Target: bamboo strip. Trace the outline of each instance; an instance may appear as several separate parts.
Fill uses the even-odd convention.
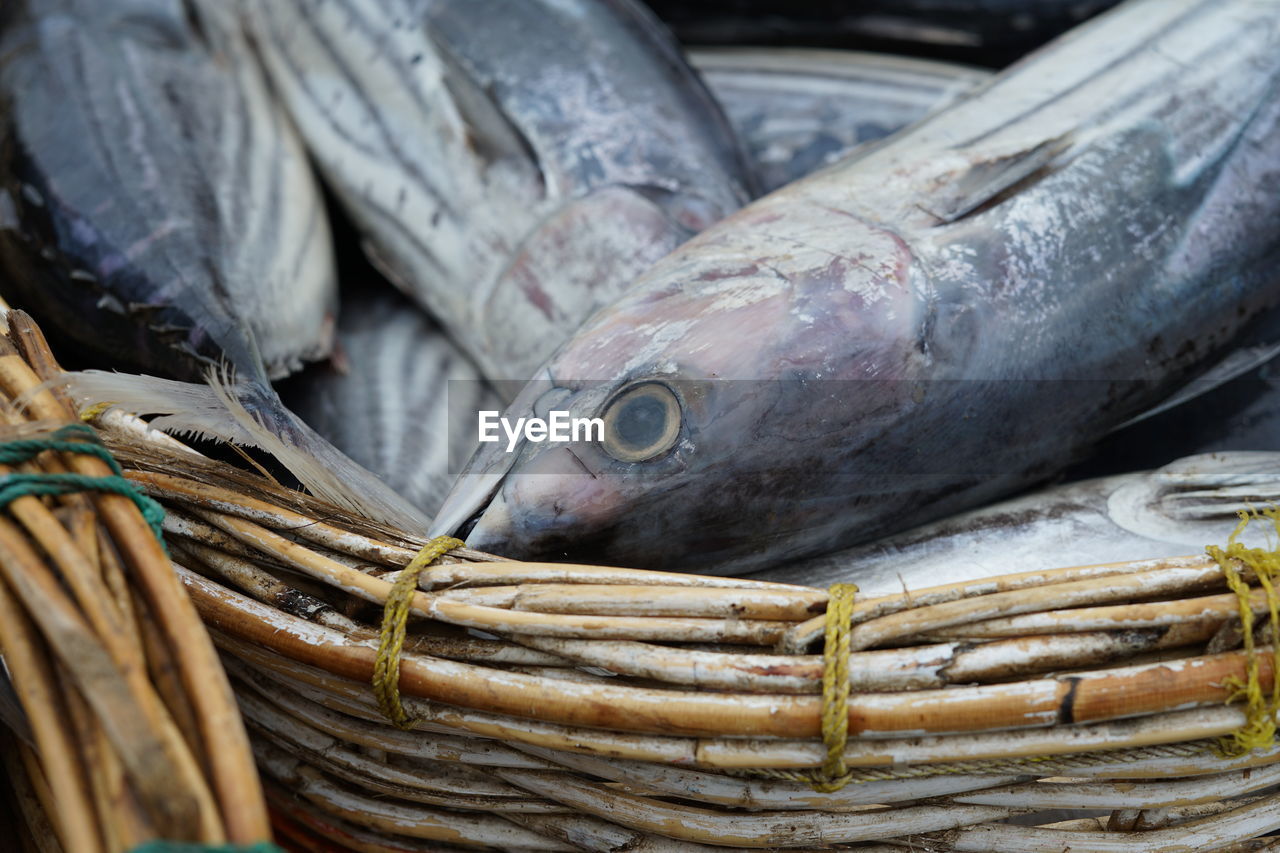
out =
[[[66,721],[67,716],[61,694],[53,680],[49,661],[51,657],[38,633],[5,583],[0,580],[0,647],[6,668],[12,676],[15,691],[29,721],[35,745],[48,772],[42,775],[49,792],[43,799],[43,813],[53,826],[63,849],[92,853],[106,849],[95,820],[92,797],[81,772],[74,739]],[[49,807],[55,802],[59,805],[56,809]],[[33,790],[38,786],[31,779]]]
[[[1071,609],[1004,617],[965,624],[957,630],[969,638],[991,638],[1024,636],[1028,634],[1104,630],[1117,630],[1190,625],[1212,625],[1215,630],[1226,621],[1240,618],[1240,602],[1234,592],[1214,595],[1157,602],[1137,602],[1100,607]],[[1256,614],[1266,613],[1268,607],[1265,591],[1256,589],[1250,596],[1250,608]],[[951,631],[931,632],[934,636],[947,636]]]
[[[723,619],[623,617],[538,614],[467,604],[451,600],[446,594],[414,592],[411,612],[421,617],[437,619],[446,623],[498,633],[528,632],[559,636],[592,636],[623,639],[684,639],[770,645],[779,639],[788,623]],[[313,577],[359,598],[378,604],[384,604],[391,588],[390,583],[338,563],[249,521],[203,510],[192,510],[196,515],[259,550]]]
[[[430,768],[411,771],[392,766],[383,766],[370,757],[361,758],[349,752],[341,751],[320,754],[298,746],[289,736],[262,728],[250,717],[249,726],[255,737],[255,747],[259,751],[270,748],[282,750],[307,765],[342,783],[363,796],[392,799],[412,804],[444,808],[462,813],[485,814],[504,817],[510,814],[562,814],[570,811],[565,807],[520,791],[521,796],[502,797],[441,793],[425,789],[422,783],[429,778]]]
[[[1084,633],[1068,636],[1022,636],[978,645],[958,642],[861,652],[850,657],[850,683],[856,692],[919,690],[957,684],[998,681],[1045,671],[1107,663],[1146,651],[1173,648],[1209,639],[1217,626],[1177,625],[1160,629]],[[714,690],[743,690],[752,692],[817,693],[821,691],[822,661],[819,656],[734,654],[634,642],[563,639],[516,634],[515,641],[584,665],[600,667],[615,673]]]
[[[590,615],[722,618],[726,613],[731,618],[782,621],[803,621],[826,609],[827,593],[807,589],[769,590],[606,584],[541,582],[536,584],[450,589],[445,594],[451,600],[468,604],[537,612]]]
[[[982,805],[998,805],[1015,808],[1110,808],[1143,809],[1215,802],[1261,790],[1269,786],[1280,784],[1280,765],[1273,764],[1257,769],[1251,768],[1213,775],[1174,780],[1073,782],[1069,784],[1051,783],[1035,783],[1014,785],[955,796],[952,801]]]
[[[167,556],[131,501],[121,495],[104,494],[95,497],[95,506],[147,596],[167,640],[179,660],[187,693],[197,711],[205,741],[224,744],[210,755],[213,783],[231,841],[250,842],[267,837],[270,831],[257,774],[252,765],[247,736],[237,714],[230,688],[217,662],[217,654],[200,625],[192,607],[169,568]],[[37,390],[38,379],[5,338],[0,338],[0,388],[13,398],[23,394],[33,417],[75,421],[75,416],[47,390]],[[112,474],[102,460],[78,454],[62,461],[77,473],[100,477]],[[49,351],[33,322],[19,310],[8,313],[10,328],[30,329],[29,336],[39,338],[38,350]]]
[[[911,806],[854,813],[842,812],[719,812],[704,808],[676,807],[661,801],[603,789],[577,779],[538,771],[503,769],[494,772],[508,781],[582,811],[639,830],[695,842],[751,849],[775,847],[794,848],[873,840],[890,835],[903,835],[937,831],[1007,817],[1010,810],[997,807],[967,806]]]
[[[466,853],[476,848],[457,846],[377,833],[327,814],[317,807],[283,792],[275,784],[267,784],[266,791],[273,814],[273,824],[277,829],[277,837],[285,835],[296,843],[297,849],[315,853],[348,853],[353,850],[362,853]],[[507,847],[507,853],[533,853],[526,848]]]
[[[1136,757],[1123,753],[1088,756],[1093,764],[1072,763],[1070,773],[1079,776],[1106,774],[1119,778],[1190,776],[1268,764],[1280,757],[1280,747],[1229,760],[1217,758],[1207,746],[1169,751],[1163,746],[1215,737],[1240,728],[1246,718],[1238,708],[1213,707],[1087,726],[877,741],[852,740],[844,752],[847,763],[856,768],[913,767],[913,778],[957,771],[951,763],[1086,753],[1127,748],[1151,748],[1158,754]],[[711,770],[762,768],[809,768],[818,766],[826,755],[822,745],[810,740],[699,739],[628,734],[554,725],[450,708],[409,698],[404,702],[419,731],[450,734],[464,731],[480,737],[614,759],[627,759]],[[336,711],[375,722],[382,719],[366,685],[337,677],[316,668],[293,663],[257,647],[219,636],[218,643],[259,668],[262,674],[304,697]],[[1007,770],[964,766],[960,773],[1000,773]],[[1044,774],[1057,773],[1055,761],[1036,764]],[[915,766],[931,764],[950,765],[937,768]]]
[[[321,773],[293,759],[279,750],[262,745],[257,753],[260,765],[265,771],[300,796],[320,806],[328,813],[361,826],[410,837],[466,845],[486,845],[500,848],[515,847],[546,851],[569,851],[574,849],[520,828],[500,818],[442,811],[400,801],[369,798],[352,792],[330,781]]]
[[[1085,581],[1100,581],[1109,578],[1179,569],[1205,569],[1220,572],[1213,561],[1204,554],[1187,556],[1100,564],[1004,575],[933,587],[891,595],[865,599],[855,604],[852,621],[858,624],[913,609],[919,609],[961,601],[966,599],[1021,592],[1048,586]],[[819,616],[792,628],[780,646],[785,653],[800,653],[823,634],[823,621]]]
[[[420,733],[408,732],[342,713],[308,700],[304,694],[293,690],[281,691],[280,683],[242,663],[232,660],[228,666],[245,690],[237,692],[243,702],[246,691],[252,690],[256,696],[280,708],[314,728],[344,742],[408,757],[436,761],[454,761],[469,765],[517,767],[536,769],[553,769],[556,765],[533,757],[497,742],[433,732],[431,737],[425,737]]]
[[[578,814],[550,816],[530,815],[510,815],[507,819],[517,824],[572,845],[577,849],[602,853],[708,853],[712,851],[723,851],[724,847],[691,843],[627,829],[593,816]]]
[[[752,809],[838,811],[850,807],[911,801],[974,791],[997,790],[1020,777],[1015,776],[943,774],[912,779],[864,782],[850,785],[834,793],[818,793],[805,783],[769,780],[755,780],[645,762],[601,758],[530,746],[522,746],[521,750],[550,762],[620,784],[623,790],[638,793],[644,789],[705,804]],[[992,802],[979,805],[1006,805],[999,802]]]
[[[382,542],[372,538],[238,492],[168,474],[135,470],[127,472],[128,478],[143,489],[145,493],[154,498],[176,500],[191,508],[229,516],[277,531],[287,531],[307,541],[372,562],[391,567],[403,567],[416,555],[416,549]]]
[[[635,732],[781,737],[817,737],[819,704],[815,697],[759,694],[702,694],[600,684],[582,685],[410,654],[401,660],[401,692],[455,705],[576,726],[624,729]],[[1027,682],[904,693],[859,694],[849,702],[850,731],[866,738],[903,732],[954,732],[1091,722],[1197,704],[1221,703],[1226,697],[1225,678],[1244,678],[1244,654],[1236,652]],[[376,649],[374,641],[358,642],[326,628],[283,614],[189,572],[183,574],[194,599],[208,623],[249,642],[262,643],[293,659],[317,665],[333,673],[363,682],[371,677]],[[1270,659],[1263,653],[1260,667],[1263,690],[1270,689]]]
[[[33,766],[38,773],[39,768],[31,749],[24,743],[18,742],[7,736],[0,744],[0,763],[4,770],[3,777],[8,779],[12,800],[4,804],[11,806],[12,815],[0,811],[0,824],[12,820],[11,835],[15,836],[22,853],[63,853],[64,847],[59,841],[56,825],[51,822],[32,781],[27,774],[26,765]]]
[[[0,572],[25,608],[98,717],[129,772],[132,781],[161,830],[180,840],[194,831],[195,838],[217,843],[224,837],[215,802],[189,750],[140,667],[120,668],[53,579],[37,554],[12,523],[0,517]]]
[[[304,754],[327,761],[326,771],[351,781],[367,778],[385,782],[400,789],[391,796],[453,808],[480,810],[525,810],[533,812],[548,811],[546,802],[494,778],[490,774],[477,772],[457,762],[377,762],[349,748],[340,741],[297,719],[282,713],[251,694],[241,697],[241,706],[258,736],[266,736],[294,757]]]
[[[1053,610],[1132,598],[1149,598],[1162,594],[1173,595],[1223,582],[1221,572],[1215,562],[1204,565],[1153,570],[1045,585],[1029,589],[987,595],[903,611],[857,625],[851,633],[851,646],[854,650],[870,648],[923,633],[936,631],[958,625],[1046,609]]]
[[[988,824],[960,830],[955,839],[954,850],[978,853],[1061,853],[1065,849],[1093,851],[1097,853],[1168,853],[1175,850],[1194,851],[1215,851],[1280,828],[1280,796],[1272,796],[1220,815],[1192,821],[1173,828],[1137,833],[1118,833],[1096,832],[1064,833],[1048,829],[997,824]]]

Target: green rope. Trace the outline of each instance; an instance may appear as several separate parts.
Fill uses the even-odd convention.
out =
[[[129,853],[282,853],[281,848],[270,842],[260,842],[252,844],[224,844],[206,845],[198,843],[151,840],[133,848]]]
[[[0,509],[23,496],[54,496],[89,491],[117,494],[132,500],[160,543],[165,548],[162,527],[165,512],[158,503],[143,494],[123,476],[123,469],[106,448],[101,445],[97,435],[91,427],[83,424],[70,424],[59,429],[46,438],[21,439],[0,443],[0,464],[13,466],[29,461],[45,451],[66,452],[94,456],[106,463],[113,472],[111,476],[97,477],[73,473],[16,473],[0,476]],[[74,435],[86,440],[71,440]]]

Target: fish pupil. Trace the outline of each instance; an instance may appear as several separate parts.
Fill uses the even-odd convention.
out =
[[[664,436],[668,408],[661,401],[648,395],[635,398],[625,403],[615,423],[616,433],[621,442],[632,447],[642,448],[650,446]]]

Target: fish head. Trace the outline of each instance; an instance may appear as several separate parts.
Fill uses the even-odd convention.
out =
[[[527,385],[504,414],[509,425],[562,412],[562,420],[591,419],[597,428],[568,441],[532,440],[527,434],[481,446],[437,517],[436,532],[466,531],[468,545],[519,558],[571,558],[623,564],[715,571],[748,553],[771,553],[800,527],[827,530],[837,491],[831,484],[847,472],[850,452],[903,410],[901,372],[910,361],[922,310],[910,280],[909,251],[895,235],[857,219],[825,224],[865,244],[867,258],[836,256],[826,250],[777,241],[770,217],[748,211],[690,243],[651,270],[619,301],[593,317],[551,360],[539,379]],[[726,250],[740,245],[757,246],[753,255]]]

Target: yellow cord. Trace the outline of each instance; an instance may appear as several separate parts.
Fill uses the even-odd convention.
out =
[[[399,688],[400,661],[411,605],[421,571],[447,552],[465,545],[459,540],[445,535],[430,540],[406,567],[399,573],[385,602],[379,647],[373,673],[372,686],[381,712],[398,728],[406,730],[411,728],[415,721],[409,717],[402,705]]]
[[[1276,737],[1276,713],[1280,706],[1280,608],[1274,581],[1280,570],[1280,552],[1246,547],[1236,540],[1252,520],[1266,515],[1280,534],[1280,514],[1273,508],[1262,513],[1239,510],[1240,522],[1229,538],[1227,548],[1210,546],[1205,550],[1218,563],[1230,587],[1238,596],[1243,644],[1246,655],[1246,681],[1233,677],[1226,679],[1226,686],[1233,688],[1227,703],[1243,699],[1246,703],[1246,724],[1219,741],[1219,752],[1228,757],[1240,756],[1254,749],[1272,746]],[[1264,696],[1260,676],[1260,662],[1256,653],[1254,635],[1254,618],[1251,602],[1251,589],[1236,566],[1237,560],[1252,570],[1265,594],[1269,614],[1272,649],[1272,686],[1269,698]]]
[[[116,405],[116,401],[106,401],[91,405],[82,410],[79,415],[82,421],[87,422],[91,422],[102,414],[108,409]]]
[[[848,700],[850,692],[849,666],[851,621],[857,586],[853,584],[840,583],[830,586],[825,623],[822,719],[822,734],[827,753],[820,775],[809,782],[815,791],[825,793],[837,792],[848,784],[851,777],[844,756],[848,735]]]

